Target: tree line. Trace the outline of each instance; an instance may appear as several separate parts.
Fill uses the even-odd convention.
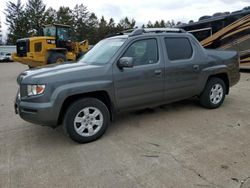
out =
[[[22,4],[21,0],[17,0],[16,2],[8,1],[4,12],[6,17],[6,24],[8,25],[7,44],[15,44],[17,39],[33,36],[37,36],[42,35],[42,26],[56,23],[69,25],[71,28],[71,32],[72,40],[81,41],[87,39],[89,40],[90,44],[95,44],[106,36],[111,33],[117,33],[129,29],[133,28],[137,25],[135,19],[130,19],[126,17],[122,19],[116,24],[113,18],[105,19],[103,15],[99,20],[95,13],[88,11],[87,7],[82,4],[76,4],[74,8],[72,9],[68,7],[62,6],[57,10],[51,7],[46,7],[42,0],[28,0],[27,4]],[[145,25],[141,26],[150,28],[155,27],[172,27],[176,25],[174,21],[167,21],[161,20],[154,23],[150,21]]]

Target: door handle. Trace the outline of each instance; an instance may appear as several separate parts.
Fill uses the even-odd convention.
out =
[[[193,69],[196,71],[200,70],[199,69],[199,65],[193,65]]]
[[[157,70],[155,70],[154,73],[156,75],[161,75],[162,71],[159,69]]]

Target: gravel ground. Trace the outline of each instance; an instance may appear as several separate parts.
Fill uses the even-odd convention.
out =
[[[222,107],[214,110],[208,110],[200,107],[194,99],[186,100],[150,110],[123,114],[111,125],[106,133],[100,140],[87,144],[80,145],[67,138],[61,128],[53,129],[32,124],[24,121],[14,114],[13,103],[17,88],[16,76],[27,67],[17,63],[0,63],[0,184],[0,188],[19,187],[47,187],[98,187],[113,188],[134,187],[146,187],[150,188],[159,187],[187,188],[198,187],[250,188],[250,73],[242,73],[240,82],[232,88]]]

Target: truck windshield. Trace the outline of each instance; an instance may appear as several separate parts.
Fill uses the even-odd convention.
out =
[[[56,33],[56,28],[52,26],[51,27],[47,27],[43,28],[43,32],[44,36],[50,36],[55,37]]]
[[[105,64],[109,62],[113,56],[123,44],[124,43],[126,39],[119,38],[115,39],[107,39],[103,40],[98,43],[88,52],[77,62],[80,62],[88,64]]]
[[[69,28],[59,27],[57,29],[57,38],[62,41],[66,41],[69,40]]]

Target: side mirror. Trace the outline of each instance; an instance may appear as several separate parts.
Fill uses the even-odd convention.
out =
[[[124,57],[120,58],[117,64],[118,67],[122,69],[123,68],[132,68],[134,66],[133,59],[132,57]]]

